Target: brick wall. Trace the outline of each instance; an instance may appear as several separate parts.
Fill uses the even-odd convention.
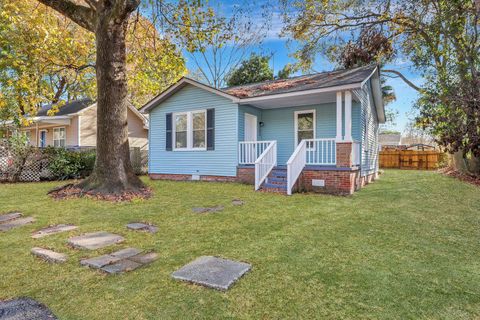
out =
[[[323,171],[305,169],[302,173],[295,187],[299,192],[315,192],[333,194],[341,194],[345,195],[349,194],[353,194],[356,189],[359,185],[359,170],[347,171],[339,171],[335,170]],[[324,187],[312,186],[312,180],[316,180],[314,179],[324,180]]]
[[[255,168],[253,167],[238,167],[237,170],[237,181],[238,181],[242,183],[254,185],[255,183]]]
[[[149,177],[154,180],[164,180],[185,181],[192,181],[192,175],[180,174],[149,174]],[[201,176],[200,177],[200,181],[206,181],[227,182],[235,182],[237,181],[237,177],[220,176],[203,175]]]
[[[336,149],[337,167],[350,168],[353,166],[351,157],[352,151],[352,143],[350,142],[337,142],[336,145]]]

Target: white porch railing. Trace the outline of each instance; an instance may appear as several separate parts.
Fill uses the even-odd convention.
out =
[[[263,152],[267,149],[270,144],[275,141],[244,141],[239,143],[239,165],[253,165]]]
[[[277,164],[277,141],[271,141],[268,146],[255,162],[255,190],[258,190],[271,171]]]
[[[287,194],[291,196],[293,187],[301,173],[306,165],[336,165],[336,139],[307,139],[301,141],[290,158],[287,163]]]
[[[311,165],[336,165],[336,141],[333,137],[332,139],[306,139],[306,157],[306,164]]]
[[[295,150],[291,157],[287,162],[287,194],[291,196],[293,187],[299,176],[303,170],[306,164],[307,154],[307,140],[302,140]]]
[[[351,154],[352,164],[358,166],[361,164],[361,147],[360,142],[356,141],[355,140],[352,144],[352,149]]]

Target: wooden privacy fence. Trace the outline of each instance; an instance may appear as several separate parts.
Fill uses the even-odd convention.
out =
[[[411,150],[381,150],[379,156],[380,164],[380,168],[414,169],[419,170],[433,170],[439,167],[440,156],[441,152],[434,150],[425,151]]]

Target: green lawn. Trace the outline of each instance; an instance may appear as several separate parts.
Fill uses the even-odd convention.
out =
[[[0,234],[0,300],[23,296],[31,297],[47,304],[60,319],[152,319],[231,318],[254,319],[304,318],[397,319],[471,319],[480,317],[480,188],[432,172],[386,171],[380,180],[349,197],[296,194],[292,197],[254,192],[252,187],[238,184],[145,181],[155,190],[151,200],[114,204],[85,199],[56,201],[50,199],[45,192],[60,183],[37,183],[0,186],[0,211],[20,210],[26,215],[36,216],[37,221],[32,225]],[[201,255],[213,255],[250,262],[254,268],[228,292],[223,293],[173,280],[169,275],[176,269]],[[79,259],[113,251],[127,245],[158,252],[160,258],[150,266],[122,275],[110,276],[79,266]],[[93,252],[70,249],[66,243],[67,236],[102,230],[118,233],[127,237],[124,244]],[[30,249],[34,246],[46,247],[69,254],[69,261],[62,265],[50,265],[31,256]],[[29,237],[34,229],[56,223],[74,223],[81,227],[76,231],[35,240]],[[152,222],[161,228],[155,235],[127,231],[124,224],[137,220]],[[193,206],[225,205],[225,211],[215,214],[199,215],[191,212]],[[247,201],[243,207],[233,207],[230,202],[236,197]]]

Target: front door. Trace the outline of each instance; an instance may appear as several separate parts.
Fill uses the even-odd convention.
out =
[[[257,141],[257,117],[253,115],[246,113],[245,114],[245,126],[244,141]]]
[[[40,131],[39,147],[44,148],[46,147],[46,135],[47,131],[45,130],[44,130]]]

